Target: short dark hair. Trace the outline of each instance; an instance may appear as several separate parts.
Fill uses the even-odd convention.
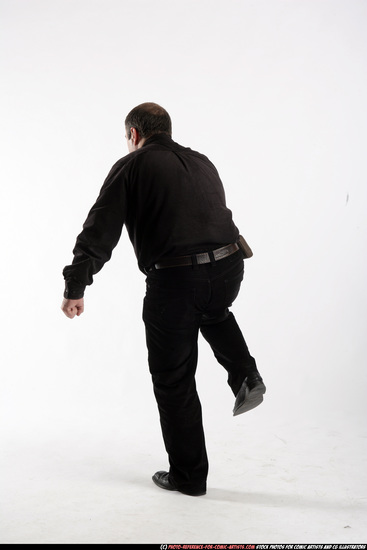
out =
[[[128,139],[131,138],[130,128],[135,128],[143,138],[147,138],[155,134],[163,133],[171,136],[172,132],[172,126],[171,119],[167,111],[159,105],[155,103],[148,102],[138,105],[129,112],[125,120],[125,125]]]

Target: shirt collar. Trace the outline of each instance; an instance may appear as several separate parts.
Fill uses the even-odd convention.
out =
[[[148,138],[147,138],[142,147],[146,146],[147,144],[158,143],[163,143],[161,144],[168,143],[172,143],[172,137],[167,134],[161,133],[157,133],[159,134],[154,134]]]

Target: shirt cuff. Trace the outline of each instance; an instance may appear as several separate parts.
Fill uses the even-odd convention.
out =
[[[67,299],[71,299],[75,300],[80,299],[84,297],[85,286],[83,286],[77,285],[66,282],[65,283],[64,298]]]

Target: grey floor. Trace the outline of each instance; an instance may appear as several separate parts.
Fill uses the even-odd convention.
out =
[[[121,417],[101,412],[100,422],[84,420],[51,423],[47,415],[33,423],[26,418],[2,433],[1,458],[1,543],[273,543],[365,543],[367,538],[366,505],[366,435],[355,420],[342,414],[319,413],[315,419],[300,408],[281,405],[269,394],[261,407],[235,418],[224,412],[233,400],[228,395],[222,403],[216,403],[208,396],[202,400],[210,465],[207,495],[195,498],[161,490],[151,482],[153,471],[167,467],[153,401],[140,405],[142,414],[134,415],[130,408],[121,409]]]

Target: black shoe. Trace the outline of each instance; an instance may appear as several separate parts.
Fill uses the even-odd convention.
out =
[[[255,372],[247,376],[244,381],[236,397],[235,404],[233,411],[234,416],[244,413],[256,407],[262,403],[263,399],[263,395],[267,390],[259,373]]]
[[[173,485],[169,479],[169,473],[164,471],[158,471],[153,475],[152,479],[155,484],[159,487],[171,491],[178,491],[184,494],[192,496],[201,496],[206,494],[206,491],[191,492],[187,492],[182,490],[180,490],[173,486]]]

